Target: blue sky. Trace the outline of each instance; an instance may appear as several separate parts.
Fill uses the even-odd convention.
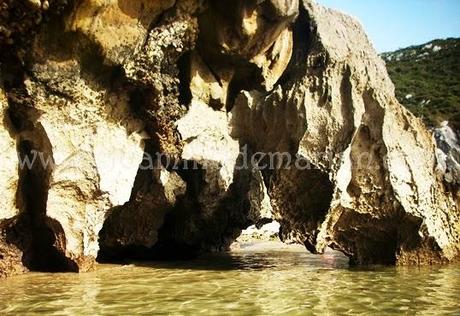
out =
[[[363,24],[376,49],[380,52],[390,51],[409,46],[424,43],[436,38],[456,37],[460,37],[460,0],[317,0],[318,3],[334,8],[338,9],[355,17]]]

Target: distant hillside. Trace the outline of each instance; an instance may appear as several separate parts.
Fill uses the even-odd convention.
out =
[[[382,58],[386,61],[389,73],[395,85],[398,100],[416,115],[424,119],[427,125],[433,126],[438,125],[443,121],[448,120],[451,126],[460,132],[460,39],[449,38],[445,40],[436,40],[420,46],[414,46],[391,52],[382,54]]]

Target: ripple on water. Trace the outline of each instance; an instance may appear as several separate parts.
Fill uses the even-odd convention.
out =
[[[0,315],[38,314],[57,315],[76,315],[197,314],[215,315],[230,314],[260,315],[275,314],[304,315],[309,314],[341,314],[348,315],[382,313],[460,314],[460,266],[416,268],[377,268],[362,270],[348,268],[346,259],[331,252],[323,256],[314,256],[304,252],[267,250],[261,252],[249,249],[226,255],[208,256],[185,262],[164,262],[123,266],[101,265],[96,272],[81,274],[44,274],[32,273],[0,281]]]

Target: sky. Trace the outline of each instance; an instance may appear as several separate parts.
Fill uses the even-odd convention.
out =
[[[460,37],[460,0],[317,0],[317,2],[326,6],[337,9],[353,16],[359,20],[364,27],[378,52],[384,52],[391,51],[413,45],[422,44],[438,38],[456,37]]]

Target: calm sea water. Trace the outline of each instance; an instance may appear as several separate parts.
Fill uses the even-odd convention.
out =
[[[131,315],[135,314],[158,315],[192,315],[200,313],[206,315],[270,315],[274,314],[291,315],[357,315],[413,314],[422,315],[460,315],[460,266],[416,268],[400,268],[378,267],[363,269],[350,269],[344,257],[331,253],[321,256],[314,256],[295,248],[274,249],[267,247],[261,250],[250,247],[230,254],[203,257],[192,261],[126,265],[128,266],[100,265],[96,272],[80,274],[48,274],[32,273],[0,281],[0,315],[30,315],[35,314],[58,315]]]

